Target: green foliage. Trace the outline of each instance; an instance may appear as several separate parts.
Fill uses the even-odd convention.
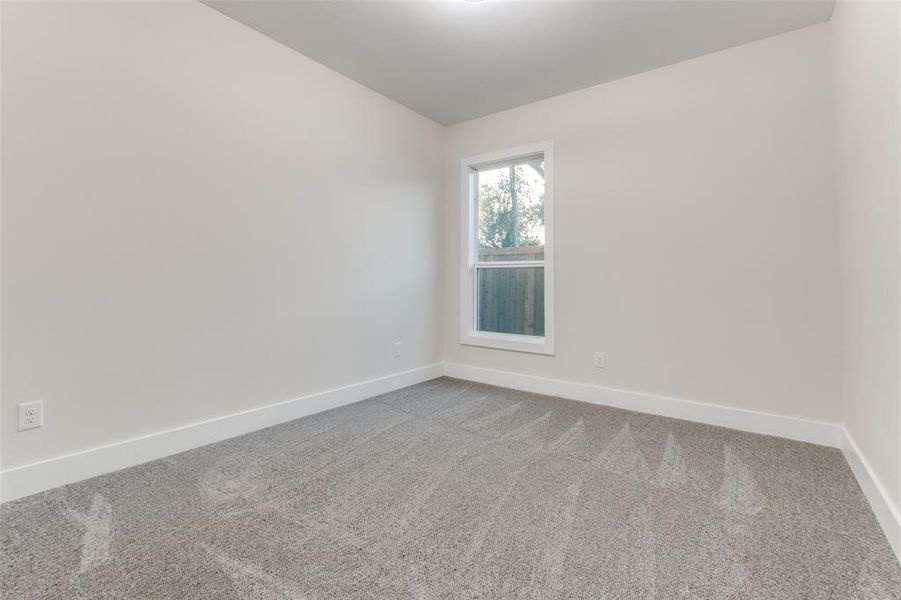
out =
[[[479,192],[479,242],[481,247],[502,248],[543,245],[543,239],[539,236],[544,220],[544,191],[536,195],[523,171],[526,167],[518,165],[512,182],[508,173],[503,174],[497,185],[481,185]],[[514,224],[513,187],[514,180],[517,200],[516,210],[518,217]]]

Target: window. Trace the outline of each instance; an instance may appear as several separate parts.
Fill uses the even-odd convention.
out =
[[[553,214],[552,191],[552,144],[547,142],[496,153],[465,159],[462,164],[463,212],[463,249],[461,297],[461,343],[465,344],[553,355]]]

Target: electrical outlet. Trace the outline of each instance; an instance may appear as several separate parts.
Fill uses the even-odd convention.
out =
[[[33,402],[18,404],[18,430],[21,431],[42,427],[43,423],[43,406],[41,401]]]
[[[397,358],[401,357],[401,342],[399,341],[395,341],[393,345],[393,355],[396,359]]]
[[[605,369],[605,353],[601,352],[594,352],[594,368]]]

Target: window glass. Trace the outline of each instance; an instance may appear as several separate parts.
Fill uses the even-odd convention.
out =
[[[545,332],[544,285],[544,267],[494,267],[478,269],[478,290],[477,323],[478,331],[535,336],[543,336]]]
[[[478,200],[478,262],[509,261],[531,261],[544,259],[545,230],[544,223],[544,195],[545,191],[544,158],[539,156],[517,163],[478,170],[476,175]]]

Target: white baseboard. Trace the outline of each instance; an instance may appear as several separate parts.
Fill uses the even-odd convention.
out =
[[[844,442],[843,428],[835,424],[698,402],[675,398],[573,382],[454,363],[445,363],[445,374],[451,377],[536,393],[680,419],[833,447],[842,447]]]
[[[841,448],[851,468],[897,556],[901,561],[901,513],[889,498],[884,487],[850,434],[839,425],[668,397],[453,363],[437,363],[431,365],[179,427],[0,471],[0,501],[5,502],[261,429],[439,377],[443,374],[456,378],[576,400],[834,447]]]
[[[843,452],[864,494],[868,500],[878,521],[882,528],[900,563],[901,561],[901,511],[891,500],[885,488],[851,435],[848,431],[844,430],[846,442]]]
[[[880,481],[850,434],[841,425],[697,402],[669,397],[503,371],[453,363],[445,363],[445,374],[451,377],[504,387],[675,418],[838,448],[842,451],[899,561],[901,561],[901,513],[891,501]]]
[[[438,363],[362,382],[223,416],[143,436],[11,468],[0,472],[0,501],[5,502],[50,489],[160,458],[358,401],[438,377],[443,374],[443,364]]]

